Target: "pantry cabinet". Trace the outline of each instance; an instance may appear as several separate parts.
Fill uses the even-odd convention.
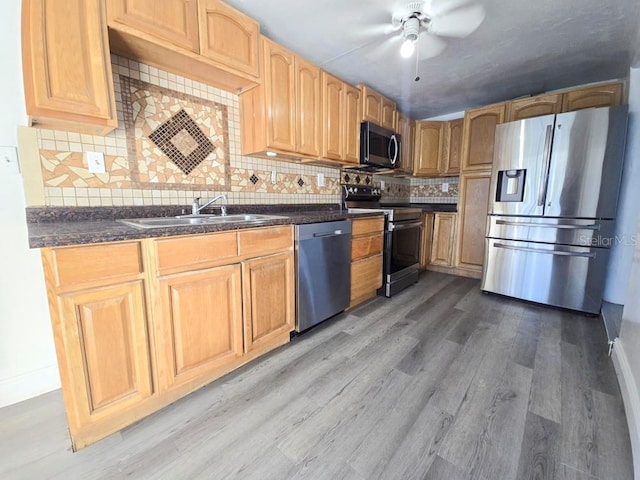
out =
[[[32,123],[38,127],[64,130],[91,134],[104,135],[117,127],[117,118],[104,4],[99,0],[24,0],[22,4],[22,56],[26,109]]]
[[[504,103],[495,105],[467,110],[464,117],[462,148],[462,171],[483,170],[490,170],[493,162],[494,146],[494,141],[496,126],[504,122],[505,118],[506,108]]]

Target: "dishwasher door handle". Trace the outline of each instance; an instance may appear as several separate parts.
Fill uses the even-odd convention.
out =
[[[314,233],[313,236],[314,238],[329,237],[334,236],[345,235],[346,233],[341,230],[336,230],[332,232],[322,233]]]

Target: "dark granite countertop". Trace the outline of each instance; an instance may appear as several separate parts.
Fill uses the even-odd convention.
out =
[[[227,207],[229,214],[240,213],[262,213],[285,217],[261,222],[242,222],[222,224],[207,224],[143,229],[130,226],[116,221],[117,219],[171,216],[183,214],[181,207],[67,207],[27,208],[27,218],[30,248],[36,248],[117,241],[135,239],[198,234],[278,225],[303,224],[332,221],[358,217],[381,215],[377,213],[348,214],[337,205],[317,205],[303,206],[281,205],[257,206],[232,205]],[[214,209],[202,213],[220,213]]]

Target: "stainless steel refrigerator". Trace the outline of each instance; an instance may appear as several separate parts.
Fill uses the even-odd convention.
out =
[[[496,132],[487,224],[485,262],[481,290],[541,303],[591,313],[599,313],[611,245],[615,241],[614,232],[619,189],[622,172],[627,120],[627,106],[591,109],[533,118],[499,125]]]

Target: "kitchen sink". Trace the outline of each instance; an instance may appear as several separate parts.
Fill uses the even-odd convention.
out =
[[[257,214],[236,214],[234,215],[187,215],[172,217],[157,217],[129,219],[119,219],[117,221],[133,227],[144,229],[153,228],[159,228],[200,225],[224,224],[245,222],[248,223],[257,223],[286,218],[285,216]]]

